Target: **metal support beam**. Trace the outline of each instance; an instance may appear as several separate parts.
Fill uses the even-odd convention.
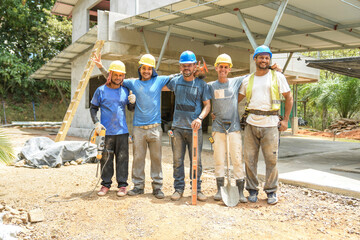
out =
[[[293,55],[293,52],[291,52],[285,64],[283,70],[283,72],[284,74],[290,61]]]
[[[165,37],[161,51],[159,57],[156,68],[157,71],[161,63],[162,58],[166,48],[167,43],[169,39],[172,27],[172,25],[169,25],[169,27]]]
[[[143,41],[145,50],[147,54],[150,54],[150,52],[148,48],[147,42],[144,34],[144,32],[142,29],[141,34]]]
[[[283,0],[280,5],[278,9],[277,13],[271,26],[267,36],[265,40],[264,45],[265,45],[269,46],[276,30],[278,26],[280,21],[288,2],[288,0]]]
[[[291,5],[288,5],[285,11],[285,13],[308,21],[313,23],[324,27],[324,28],[332,30],[341,32],[354,37],[358,38],[360,37],[360,33],[357,29],[352,29],[352,31],[347,30],[349,29],[344,29],[343,25],[331,20],[307,11],[296,7]],[[268,3],[263,5],[269,8],[274,9],[278,9],[278,3]]]
[[[240,10],[241,9],[234,9],[236,12],[238,18],[242,26],[243,27],[246,34],[250,43],[254,50],[256,49],[258,45],[257,44],[254,37],[253,36]]]

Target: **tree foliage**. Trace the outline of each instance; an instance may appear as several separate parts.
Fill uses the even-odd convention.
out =
[[[2,66],[0,70],[0,94],[5,97],[10,93],[19,100],[29,100],[36,99],[43,91],[53,97],[57,95],[57,90],[53,85],[53,81],[34,81],[28,77],[49,60],[55,56],[71,43],[71,22],[64,17],[51,15],[50,10],[54,3],[54,0],[30,0],[26,1],[18,0],[2,0],[0,7],[0,65]],[[70,83],[63,81],[58,83],[65,92],[70,92]]]
[[[352,118],[356,116],[356,114],[360,112],[360,89],[360,79],[350,77],[323,70],[320,70],[320,79],[318,83],[306,84],[300,87],[299,95],[300,99],[307,101],[308,105],[307,114],[313,118],[307,119],[312,127],[324,129],[336,118]],[[304,55],[326,59],[359,56],[359,49],[347,49],[345,50],[338,50],[306,53]],[[299,109],[301,113],[303,109]]]

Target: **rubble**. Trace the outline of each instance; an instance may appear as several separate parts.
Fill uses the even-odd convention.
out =
[[[356,129],[360,129],[360,120],[350,119],[344,118],[340,118],[342,119],[337,120],[330,125],[328,129],[333,131],[334,132],[348,131]]]

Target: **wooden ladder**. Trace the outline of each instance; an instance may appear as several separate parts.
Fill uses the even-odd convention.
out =
[[[55,142],[57,142],[65,140],[67,133],[69,129],[74,116],[76,112],[81,99],[88,83],[94,67],[95,65],[91,58],[93,58],[95,54],[98,56],[104,44],[104,40],[97,40],[92,50],[91,54],[84,71],[81,80],[80,80],[77,88],[65,115],[60,129],[56,137]]]

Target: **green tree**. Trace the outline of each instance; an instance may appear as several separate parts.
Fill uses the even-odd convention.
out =
[[[71,22],[64,17],[51,15],[50,10],[54,3],[54,0],[30,0],[26,1],[16,0],[2,0],[0,6],[0,64],[2,67],[0,70],[0,91],[1,95],[6,97],[9,93],[21,100],[25,99],[30,100],[41,94],[39,90],[55,97],[57,91],[52,81],[35,81],[29,78],[30,75],[50,59],[55,56],[67,46],[71,43]],[[65,93],[70,91],[70,82],[60,81],[59,85]]]

